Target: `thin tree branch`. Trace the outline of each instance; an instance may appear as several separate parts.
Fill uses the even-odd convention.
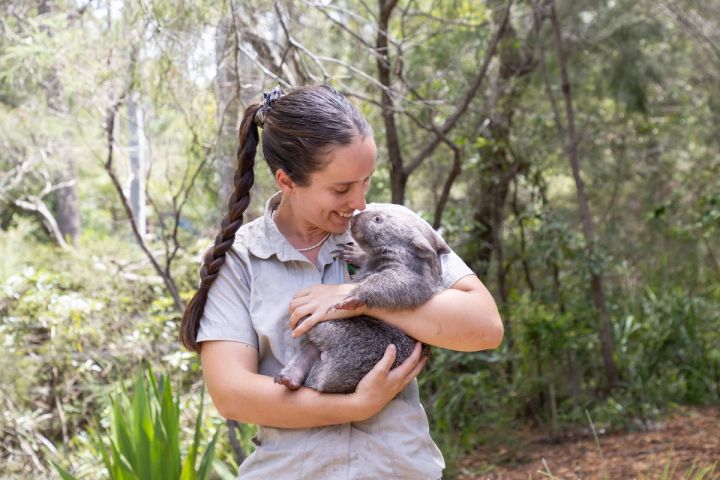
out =
[[[445,134],[452,129],[467,109],[483,82],[490,63],[495,54],[499,40],[509,21],[509,17],[512,4],[512,0],[510,0],[507,5],[503,18],[487,49],[483,63],[477,75],[454,111],[439,128],[439,131]],[[432,153],[442,140],[442,137],[436,135],[429,143],[425,145],[404,170],[406,175],[410,174]]]
[[[297,41],[290,33],[284,21],[282,12],[280,10],[278,3],[275,3],[275,11],[283,31],[289,44],[309,56],[318,67],[322,74],[322,83],[327,83],[327,79],[330,77],[319,58],[313,54],[310,50]],[[308,70],[308,73],[312,74]]]
[[[104,166],[120,199],[131,226],[132,231],[136,241],[151,263],[155,270],[161,277],[168,291],[172,296],[176,309],[180,314],[184,309],[185,305],[180,296],[176,285],[172,278],[159,264],[152,253],[147,246],[137,227],[133,212],[124,193],[121,185],[113,169],[114,144],[115,142],[114,137],[115,121],[119,108],[123,105],[128,94],[127,89],[107,110],[104,129],[106,134],[107,144],[107,154]]]
[[[451,188],[455,181],[462,171],[462,161],[461,150],[456,144],[445,138],[444,142],[450,147],[453,152],[453,165],[449,174],[445,181],[441,195],[436,205],[433,224],[433,228],[437,229],[440,228],[442,221],[442,214],[449,198]]]
[[[373,56],[377,55],[373,46],[373,45],[347,26],[347,25],[333,18],[331,14],[326,11],[326,8],[334,8],[348,14],[350,16],[349,12],[330,5],[324,5],[311,2],[305,2],[309,5],[313,6],[322,13],[327,18],[339,28],[347,33],[365,47],[367,48],[369,54]],[[366,19],[362,19],[364,22],[368,23]]]

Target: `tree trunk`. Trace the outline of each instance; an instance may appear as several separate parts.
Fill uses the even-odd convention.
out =
[[[65,160],[66,164],[66,170],[59,173],[55,180],[59,183],[67,183],[67,186],[58,189],[56,193],[56,216],[58,227],[63,238],[73,245],[77,246],[80,232],[80,219],[77,192],[77,186],[78,174],[77,165],[73,155],[67,155]]]
[[[53,184],[65,184],[55,192],[55,209],[54,216],[57,223],[57,228],[61,237],[73,245],[77,245],[80,232],[80,220],[77,193],[78,170],[74,155],[61,153],[59,159],[60,168],[53,172]],[[61,115],[67,112],[62,100],[62,86],[59,81],[55,67],[51,67],[46,82],[46,103],[51,112]],[[40,0],[38,4],[38,15],[45,15],[53,12],[53,4],[47,0]],[[40,28],[49,36],[54,35],[49,26],[44,25]]]
[[[507,305],[509,294],[507,283],[507,266],[504,258],[503,237],[503,226],[505,218],[505,206],[512,182],[525,167],[519,164],[517,159],[513,159],[509,149],[509,145],[514,113],[525,86],[521,79],[534,69],[534,63],[528,51],[518,46],[518,36],[511,23],[501,11],[495,11],[494,20],[499,27],[498,46],[499,63],[489,101],[489,121],[486,134],[487,144],[480,149],[479,155],[483,160],[484,168],[480,169],[476,181],[479,196],[474,216],[473,236],[478,240],[472,256],[472,262],[475,270],[482,278],[487,274],[493,254],[497,262],[497,279],[500,298],[499,307]],[[505,334],[511,349],[513,345],[512,326],[511,318],[504,314]]]
[[[129,198],[134,221],[140,236],[144,239],[146,235],[146,223],[147,207],[145,185],[145,177],[147,169],[147,150],[144,129],[144,119],[142,107],[140,103],[140,96],[138,92],[131,92],[127,100],[128,123],[128,152],[130,169],[129,170]]]
[[[387,154],[390,168],[391,198],[391,203],[403,204],[408,177],[404,169],[402,155],[399,143],[399,137],[394,115],[394,103],[391,93],[392,89],[391,78],[391,63],[387,35],[390,17],[398,0],[379,0],[378,32],[376,39],[376,62],[378,70],[378,78],[383,88],[381,92],[382,114],[385,130]]]
[[[525,221],[520,210],[517,197],[518,189],[518,182],[516,176],[513,181],[513,192],[512,199],[510,204],[514,214],[518,221],[518,226],[520,238],[520,257],[526,282],[528,287],[531,292],[535,292],[535,286],[532,277],[528,260],[527,245],[525,226]]]
[[[550,0],[550,16],[555,36],[555,42],[560,68],[561,79],[565,105],[567,126],[567,141],[565,149],[570,163],[576,187],[577,198],[584,237],[587,244],[588,258],[592,259],[594,255],[594,246],[595,242],[592,223],[584,184],[580,172],[578,153],[578,141],[575,129],[571,87],[567,70],[567,64],[564,52],[562,36],[554,0]],[[618,383],[618,373],[613,357],[614,349],[611,326],[604,295],[603,279],[600,273],[591,269],[591,282],[590,286],[593,301],[600,317],[600,330],[599,334],[602,348],[602,355],[606,373],[609,391],[615,389]]]
[[[484,167],[479,171],[477,180],[479,197],[476,210],[474,214],[475,225],[473,234],[479,241],[473,256],[473,262],[479,274],[483,275],[487,273],[493,252],[499,253],[502,248],[502,225],[504,221],[504,207],[511,183],[518,172],[517,165],[514,165],[507,149],[515,109],[523,87],[517,80],[531,71],[532,60],[525,57],[518,43],[517,34],[510,21],[502,17],[500,12],[495,12],[494,16],[497,24],[504,27],[499,30],[498,43],[499,65],[489,101],[489,122],[484,136],[487,140],[486,146],[480,148],[480,158],[484,159]]]

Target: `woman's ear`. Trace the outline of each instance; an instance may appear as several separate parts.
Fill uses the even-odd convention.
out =
[[[277,185],[282,193],[286,194],[290,192],[294,189],[295,184],[287,173],[282,169],[278,168],[275,173],[275,180]]]

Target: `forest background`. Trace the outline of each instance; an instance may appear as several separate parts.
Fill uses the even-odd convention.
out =
[[[219,431],[211,475],[229,479],[252,447],[253,427],[222,420],[203,391],[198,358],[178,346],[179,315],[197,285],[199,256],[214,236],[230,190],[237,145],[237,127],[244,108],[273,86],[329,83],[356,102],[373,125],[380,158],[368,199],[407,204],[434,225],[494,293],[505,323],[505,340],[498,350],[468,354],[437,350],[419,378],[434,437],[448,459],[448,478],[459,473],[458,460],[483,445],[512,446],[516,432],[531,424],[553,439],[577,430],[643,429],[676,406],[720,404],[720,4],[710,0],[499,1],[449,0],[235,0],[214,2],[170,0],[11,0],[0,6],[0,342],[1,400],[0,477],[14,478],[58,477],[51,460],[85,479],[104,475],[97,449],[119,431],[112,409],[143,364],[166,379],[177,395],[179,450],[187,454],[201,401],[207,411],[197,423],[202,452],[215,431]],[[248,220],[258,216],[274,187],[267,168],[259,157]]]

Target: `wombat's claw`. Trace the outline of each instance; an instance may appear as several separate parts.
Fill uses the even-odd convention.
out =
[[[363,306],[365,302],[358,297],[354,296],[347,297],[333,306],[338,310],[354,310],[361,306]]]
[[[288,389],[293,390],[298,390],[301,386],[301,384],[287,375],[280,374],[274,377],[274,383],[285,385]]]

